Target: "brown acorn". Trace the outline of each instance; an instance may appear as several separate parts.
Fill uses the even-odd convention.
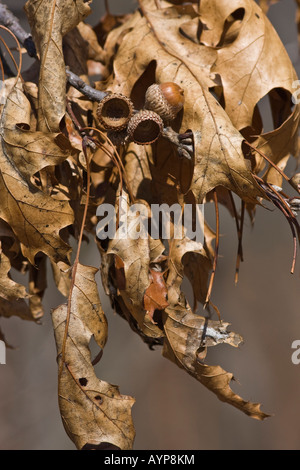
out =
[[[154,84],[149,87],[146,92],[145,97],[145,108],[153,111],[160,115],[164,121],[170,121],[174,119],[177,115],[179,111],[183,108],[184,104],[184,90],[180,86],[175,83],[171,82],[166,82],[161,84]]]
[[[115,93],[110,93],[99,102],[97,110],[97,116],[101,124],[105,129],[110,130],[119,131],[126,128],[129,121],[133,113],[133,104],[129,98],[121,94]]]
[[[150,144],[156,141],[160,135],[163,129],[163,122],[160,116],[156,113],[152,111],[148,110],[141,110],[130,119],[127,130],[128,135],[129,139],[140,145],[145,145]]]

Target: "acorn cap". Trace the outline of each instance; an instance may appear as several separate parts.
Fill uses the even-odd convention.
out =
[[[121,94],[115,93],[110,93],[99,102],[97,110],[97,116],[101,124],[105,129],[110,130],[120,130],[125,129],[133,113],[133,104],[131,100],[127,97]]]
[[[127,130],[128,135],[129,139],[140,145],[145,145],[150,144],[156,141],[160,135],[163,129],[163,122],[160,116],[156,113],[152,111],[148,110],[141,110],[135,115],[130,119]]]
[[[184,103],[184,90],[180,86],[175,83],[171,82],[166,82],[161,84],[154,84],[149,87],[146,92],[145,97],[145,108],[153,111],[160,115],[161,118],[165,121],[169,121],[174,119],[178,113],[183,107]]]

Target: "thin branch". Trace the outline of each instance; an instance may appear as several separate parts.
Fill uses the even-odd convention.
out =
[[[83,94],[92,101],[100,102],[98,101],[100,101],[107,96],[108,92],[103,92],[95,89],[90,86],[85,82],[78,76],[67,68],[66,67],[66,72],[68,81],[70,85],[71,85]]]
[[[25,48],[30,56],[36,58],[37,55],[36,50],[31,34],[26,32],[20,24],[18,19],[14,15],[8,8],[5,4],[0,3],[0,23],[7,27],[16,36],[19,41]]]

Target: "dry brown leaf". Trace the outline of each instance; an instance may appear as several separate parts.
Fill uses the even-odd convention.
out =
[[[109,5],[106,1],[106,11],[105,15],[101,18],[99,23],[93,28],[97,36],[98,41],[101,46],[103,46],[108,35],[112,30],[117,28],[125,22],[130,16],[129,14],[125,15],[112,15],[108,9]]]
[[[80,22],[77,27],[83,39],[87,42],[88,46],[88,54],[86,54],[86,59],[97,61],[104,62],[106,53],[102,48],[99,43],[95,32],[91,26],[83,22]]]
[[[1,241],[0,244],[0,316],[6,317],[17,316],[25,320],[34,320],[34,318],[28,304],[28,300],[30,296],[27,292],[24,286],[12,280],[9,273],[11,268],[11,264],[9,259],[1,249]]]
[[[151,282],[149,286],[146,290],[144,296],[144,305],[146,312],[150,317],[153,321],[155,323],[153,316],[156,310],[163,311],[169,304],[167,300],[167,290],[163,275],[163,273],[152,269],[150,269],[150,276]]]
[[[249,416],[255,419],[262,420],[270,416],[260,411],[260,405],[246,401],[232,391],[229,384],[233,378],[232,374],[225,371],[219,366],[212,366],[202,363],[205,356],[204,346],[212,346],[223,343],[227,343],[236,348],[242,340],[240,336],[234,333],[227,332],[228,323],[212,322],[194,314],[182,306],[173,308],[169,307],[165,310],[167,315],[164,323],[164,327],[167,339],[165,340],[163,354],[169,359],[194,377],[206,387],[218,396],[219,399],[237,408]]]
[[[63,41],[63,50],[65,65],[74,73],[79,76],[86,76],[88,72],[86,59],[88,51],[88,43],[83,37],[78,27],[76,27],[70,31],[64,36]]]
[[[90,0],[28,0],[25,8],[40,58],[26,75],[39,85],[14,79],[6,80],[1,103],[0,135],[2,143],[0,153],[0,316],[38,320],[43,313],[42,300],[46,285],[46,263],[49,256],[55,282],[60,292],[68,298],[68,304],[59,306],[52,313],[58,356],[59,404],[65,429],[78,449],[131,449],[135,435],[131,414],[134,398],[121,395],[118,388],[97,378],[89,347],[92,336],[100,347],[99,360],[107,339],[107,323],[100,301],[95,280],[96,268],[75,263],[71,275],[69,238],[88,240],[86,234],[95,233],[97,221],[96,207],[104,202],[114,205],[118,227],[115,238],[97,241],[101,253],[102,283],[114,309],[149,346],[164,345],[163,354],[226,402],[254,418],[262,420],[267,417],[258,404],[245,401],[230,389],[233,375],[219,367],[206,364],[207,349],[223,343],[237,348],[243,339],[239,335],[228,331],[229,324],[195,314],[198,302],[204,303],[210,314],[210,294],[216,266],[220,234],[218,202],[223,204],[235,219],[239,242],[237,269],[242,256],[241,240],[245,209],[253,220],[256,205],[269,196],[288,218],[295,243],[298,226],[292,212],[299,209],[298,199],[274,191],[256,175],[263,173],[265,182],[282,186],[282,175],[291,154],[298,156],[300,105],[291,106],[296,73],[277,34],[257,3],[266,11],[276,0],[191,0],[138,0],[139,8],[131,15],[113,16],[108,10],[95,29],[81,21],[90,13]],[[96,85],[101,90],[122,93],[131,99],[136,112],[144,107],[146,89],[153,83],[172,81],[184,88],[185,106],[173,121],[166,123],[160,137],[154,144],[141,146],[124,139],[128,130],[107,133],[114,146],[96,131],[78,129],[100,124],[95,112],[98,104],[66,82],[65,65],[88,83],[88,73],[100,73],[101,79]],[[183,213],[185,205],[212,201],[216,202],[216,235],[204,220],[204,244],[185,238],[173,240],[175,226],[171,224],[171,240],[155,239],[148,233],[152,204],[179,204]],[[269,98],[274,130],[266,133],[260,103],[265,96]],[[28,291],[12,279],[12,268],[29,275]],[[194,297],[193,311],[185,296],[182,284],[184,276],[190,281]],[[239,219],[232,192],[242,199],[242,215]],[[140,237],[141,219],[137,209],[144,215],[147,236]],[[298,190],[297,177],[289,181]],[[130,228],[124,235],[122,221]],[[296,0],[298,24],[300,2]],[[127,213],[120,210],[120,200]]]
[[[135,198],[146,200],[150,205],[153,200],[152,176],[150,171],[148,159],[149,151],[148,146],[140,146],[134,143],[130,143],[126,152],[124,166],[126,171],[128,186],[130,187],[131,191]]]
[[[29,302],[29,306],[33,316],[35,320],[39,320],[44,314],[44,311],[42,302],[45,291],[47,287],[47,258],[43,253],[35,257],[35,266],[29,266],[29,288],[28,288],[30,295]]]
[[[205,1],[201,3],[202,20],[208,28],[202,31],[201,40],[206,45],[216,47],[218,57],[212,70],[221,77],[226,111],[235,127],[239,130],[252,129],[252,134],[256,134],[255,130],[256,106],[263,97],[269,96],[275,130],[264,134],[254,141],[254,145],[276,164],[284,167],[284,159],[289,152],[297,156],[298,142],[298,129],[300,116],[299,105],[292,111],[291,95],[294,91],[293,83],[297,79],[297,75],[285,48],[270,22],[261,12],[260,8],[251,0],[238,0],[234,2],[218,1]],[[229,44],[221,45],[222,37],[222,29],[224,22],[230,15],[236,15],[236,20],[242,18],[238,36]],[[280,180],[273,169],[268,173],[268,181],[278,185]],[[218,7],[218,16],[212,13]],[[275,49],[277,54],[272,54]]]
[[[58,165],[64,161],[70,156],[75,156],[77,152],[70,144],[69,140],[61,133],[55,133],[53,134],[36,131],[30,127],[31,117],[31,105],[24,93],[22,85],[19,82],[8,97],[1,117],[1,135],[3,142],[3,148],[5,152],[17,167],[25,179],[29,182],[32,176],[42,169],[49,166]]]
[[[217,59],[211,71],[220,75],[226,104],[225,109],[231,120],[238,130],[251,126],[254,109],[257,103],[274,88],[281,88],[293,94],[292,82],[296,80],[297,76],[286,50],[269,20],[262,14],[261,10],[253,0],[237,0],[230,2],[223,0],[204,0],[201,4],[201,19],[209,29],[202,30],[201,41],[208,46],[216,47],[220,42],[224,20],[238,11],[242,21],[238,37],[230,44],[216,48]],[[218,16],[212,13],[218,9]],[[276,49],[276,54],[271,53]]]
[[[65,113],[65,98],[66,82],[65,65],[62,48],[62,40],[63,36],[73,29],[80,22],[90,14],[89,1],[79,0],[54,0],[50,1],[44,0],[28,0],[25,5],[25,9],[33,37],[39,53],[41,63],[39,81],[39,101],[38,130],[49,132],[58,132],[60,123]]]
[[[70,288],[71,281],[70,270],[70,266],[62,262],[58,262],[58,263],[51,262],[51,266],[55,283],[59,291],[63,295],[67,298]]]
[[[150,236],[136,238],[136,233],[140,230],[139,223],[139,217],[135,211],[130,212],[130,206],[125,192],[121,194],[122,204],[127,204],[127,213],[123,219],[123,223],[126,223],[128,228],[127,233],[122,235],[122,225],[117,231],[114,239],[110,240],[108,249],[105,255],[116,255],[121,259],[125,277],[125,283],[126,289],[120,291],[120,294],[126,306],[136,321],[141,331],[146,335],[154,338],[161,337],[163,334],[160,328],[154,324],[150,315],[146,312],[144,304],[144,295],[151,282],[150,265],[153,262],[164,252],[165,248],[160,240],[153,240]],[[143,201],[137,201],[142,205],[147,212],[148,208]],[[124,287],[123,281],[121,286]]]
[[[12,280],[8,274],[11,268],[11,264],[9,259],[2,250],[0,241],[0,297],[5,299],[9,301],[21,299],[28,299],[30,295],[26,292],[26,288],[23,285],[19,284]]]
[[[78,449],[88,448],[93,449],[104,448],[109,444],[123,450],[131,449],[135,433],[131,416],[131,408],[134,402],[133,398],[119,394],[119,388],[98,379],[92,366],[89,345],[92,335],[100,348],[104,348],[107,337],[107,323],[101,305],[95,280],[96,268],[78,264],[72,295],[70,318],[68,322],[68,305],[61,305],[52,312],[52,318],[54,327],[59,363],[59,404],[63,422],[66,431]],[[65,362],[61,364],[61,354],[65,343]],[[65,339],[65,333],[66,327],[68,331]]]
[[[181,240],[171,240],[169,246],[169,266],[167,282],[168,290],[168,298],[172,305],[176,305],[180,299],[181,293],[181,286],[185,273],[190,281],[193,289],[195,301],[196,300],[204,303],[207,291],[209,274],[211,270],[212,266],[208,250],[204,248],[202,243],[193,241],[185,237]]]
[[[15,87],[8,97],[1,117],[0,132],[2,140],[2,145],[0,153],[0,189],[2,196],[0,207],[0,215],[3,220],[8,223],[20,243],[23,255],[34,265],[34,257],[40,250],[56,262],[61,260],[67,263],[70,247],[59,237],[59,230],[73,223],[73,212],[68,202],[55,200],[35,187],[30,181],[30,176],[51,163],[59,163],[66,159],[70,152],[70,144],[66,145],[67,140],[61,135],[50,135],[46,137],[41,133],[32,133],[28,130],[22,130],[22,126],[17,126],[19,114],[25,124],[28,108],[24,95],[19,87]],[[10,137],[15,127],[15,138]],[[63,142],[63,148],[57,144]],[[44,147],[43,139],[48,147]]]
[[[137,81],[144,73],[151,63],[155,62],[155,82],[173,81],[182,86],[185,92],[185,103],[181,126],[181,133],[189,129],[193,131],[195,146],[195,162],[194,175],[191,188],[198,202],[202,201],[208,191],[219,185],[223,185],[248,201],[255,201],[257,197],[262,195],[247,166],[241,147],[243,138],[233,125],[227,114],[208,90],[215,85],[210,70],[217,59],[217,51],[204,45],[196,44],[181,33],[181,26],[199,16],[191,5],[178,6],[157,10],[153,0],[144,0],[141,2],[142,10],[135,13],[127,23],[107,37],[108,50],[118,39],[118,35],[125,34],[115,57],[112,79],[107,82],[107,89],[130,95]]]

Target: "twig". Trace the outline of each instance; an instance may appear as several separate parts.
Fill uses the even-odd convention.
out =
[[[236,262],[235,283],[236,285],[238,282],[240,266],[240,263],[243,262],[243,249],[242,245],[243,233],[244,224],[245,208],[245,203],[246,202],[242,201],[241,212],[241,217],[238,234],[238,250]]]
[[[267,157],[267,155],[266,155],[256,147],[252,145],[247,141],[245,141],[246,145],[248,145],[251,149],[255,151],[271,165],[287,182],[291,184],[290,179],[278,166]],[[298,192],[300,192],[299,189]]]
[[[264,190],[269,198],[276,207],[279,208],[286,218],[290,226],[293,238],[293,258],[292,262],[291,273],[294,274],[297,254],[297,235],[300,241],[300,227],[298,222],[295,216],[294,210],[290,203],[290,199],[288,199],[283,196],[275,189],[274,185],[266,182],[257,176],[255,174],[254,176],[256,180]]]
[[[242,202],[241,215],[241,219],[239,223],[239,220],[238,215],[234,199],[231,191],[228,191],[232,206],[233,209],[237,232],[238,238],[238,246],[236,262],[235,277],[235,284],[237,284],[238,280],[239,273],[240,263],[244,261],[243,254],[242,238],[243,234],[244,217],[245,211],[245,204],[243,200]]]
[[[71,85],[83,94],[92,101],[100,102],[108,93],[93,88],[86,83],[78,76],[67,68],[66,67],[66,72],[68,81]]]
[[[217,265],[219,249],[220,227],[219,211],[218,200],[216,189],[214,189],[213,192],[215,208],[216,220],[216,234],[215,251],[213,263],[213,267],[207,292],[206,299],[204,305],[204,309],[207,307],[210,302],[210,299],[213,285],[215,277]]]
[[[12,31],[19,41],[25,48],[30,56],[36,58],[37,56],[36,50],[31,34],[26,32],[22,27],[19,22],[19,21],[8,8],[5,4],[0,3],[0,23],[2,24]]]
[[[6,5],[0,3],[0,22],[13,32],[19,41],[26,49],[29,55],[34,58],[38,59],[35,46],[31,35],[24,30],[20,24],[19,21],[7,7]],[[66,67],[66,71],[68,82],[86,96],[92,101],[101,101],[108,93],[96,90],[87,84],[75,74]]]

